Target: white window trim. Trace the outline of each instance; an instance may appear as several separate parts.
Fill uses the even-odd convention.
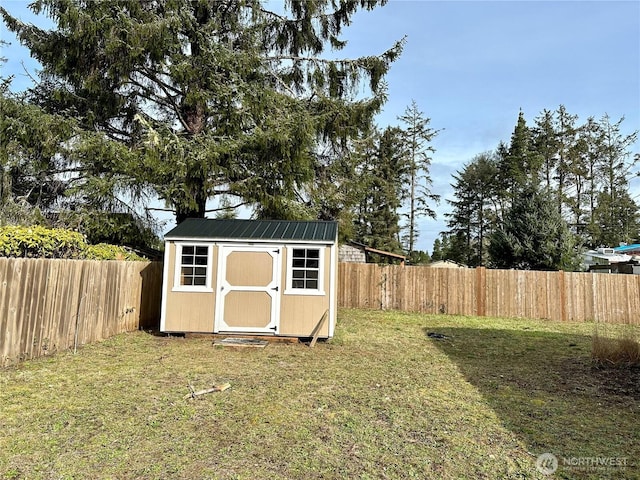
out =
[[[213,292],[212,284],[213,254],[213,245],[209,243],[197,242],[177,242],[175,245],[174,278],[172,291],[181,292]],[[207,246],[207,270],[206,283],[204,286],[180,285],[182,248],[185,246]]]
[[[286,287],[284,293],[286,295],[324,296],[326,295],[324,290],[325,262],[325,245],[318,245],[302,244],[300,245],[290,245],[286,246],[287,257],[286,276]],[[293,288],[292,283],[293,277],[292,273],[293,269],[293,249],[317,249],[319,253],[318,289],[311,289]]]

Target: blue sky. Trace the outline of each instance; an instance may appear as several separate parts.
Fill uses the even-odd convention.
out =
[[[433,191],[443,196],[437,220],[425,219],[420,222],[421,233],[418,248],[431,251],[434,240],[445,227],[443,213],[449,210],[444,198],[452,198],[451,175],[477,154],[495,149],[501,140],[508,141],[521,108],[530,126],[543,109],[555,110],[561,104],[582,123],[590,116],[598,118],[607,113],[614,122],[624,115],[623,132],[627,134],[640,129],[640,1],[420,1],[392,0],[384,7],[358,13],[343,34],[350,44],[339,54],[348,57],[381,53],[406,34],[407,43],[402,55],[395,63],[386,79],[388,86],[388,101],[378,119],[379,126],[393,125],[413,99],[431,122],[433,129],[443,129],[432,143],[436,150],[432,163]],[[2,55],[9,58],[1,75],[17,73],[16,86],[28,81],[22,74],[21,62],[32,68],[27,52],[13,46],[3,49]],[[26,21],[31,21],[24,0],[0,0],[5,8]],[[11,40],[3,27],[0,38]],[[637,181],[631,187],[640,194],[640,186]],[[637,142],[633,151],[640,151]]]
[[[352,41],[347,53],[352,55],[382,51],[403,35],[407,35],[407,43],[402,56],[393,66],[387,78],[389,99],[378,121],[381,126],[397,124],[397,118],[414,98],[434,129],[443,129],[433,142],[435,149],[431,170],[434,191],[443,196],[436,221],[427,218],[420,222],[421,237],[417,247],[431,251],[439,232],[446,229],[443,213],[450,210],[444,199],[452,197],[451,175],[479,153],[495,149],[501,140],[508,141],[521,108],[530,126],[543,109],[556,110],[561,104],[582,123],[590,116],[598,118],[607,113],[614,122],[624,115],[623,132],[628,134],[640,128],[640,1],[395,1],[391,0],[387,5],[375,11],[358,14],[345,36]],[[632,188],[640,194],[637,180]],[[633,151],[640,151],[637,142]]]

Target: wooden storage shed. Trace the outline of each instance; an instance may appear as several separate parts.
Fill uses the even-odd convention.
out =
[[[333,336],[337,312],[336,293],[337,273],[337,222],[306,221],[187,219],[165,235],[165,248],[161,324],[161,332],[198,332],[236,334],[255,334],[300,337],[309,337],[326,314],[319,336],[326,339]]]

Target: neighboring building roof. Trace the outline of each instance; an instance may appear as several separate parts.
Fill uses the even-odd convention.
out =
[[[240,239],[245,240],[287,240],[310,241],[335,241],[337,234],[337,221],[300,221],[266,220],[211,219],[191,218],[181,223],[167,233],[164,239],[197,239],[220,240]]]
[[[426,265],[427,266],[433,268],[468,268],[468,266],[464,264],[451,260],[446,259],[448,260],[442,260],[436,261]]]
[[[394,253],[373,248],[366,245],[362,243],[354,241],[349,241],[349,244],[363,249],[367,253],[372,253],[390,258],[398,259],[403,266],[406,260],[406,256]]]
[[[631,256],[616,251],[612,248],[599,248],[596,250],[589,250],[583,253],[584,261],[585,265],[587,266],[595,264],[607,265],[615,263],[628,262],[632,260]]]
[[[629,245],[622,245],[614,248],[615,252],[618,253],[627,253],[636,252],[636,251],[640,252],[640,244],[633,244]]]

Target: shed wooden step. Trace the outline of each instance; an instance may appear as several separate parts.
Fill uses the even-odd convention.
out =
[[[245,347],[262,348],[266,347],[270,343],[266,340],[264,340],[253,338],[231,337],[226,337],[228,338],[214,340],[213,345],[229,346],[234,347]]]

